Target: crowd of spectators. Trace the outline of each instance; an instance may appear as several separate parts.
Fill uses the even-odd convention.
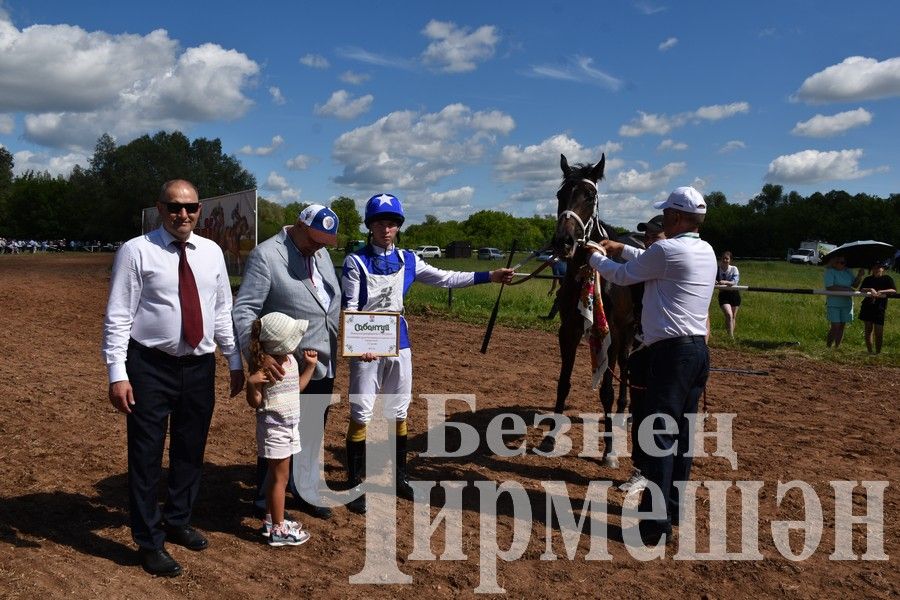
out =
[[[87,241],[58,239],[59,240],[9,239],[0,236],[0,254],[18,254],[44,252],[82,251],[95,252],[106,251],[113,252],[121,246],[122,242],[106,243],[96,240]]]

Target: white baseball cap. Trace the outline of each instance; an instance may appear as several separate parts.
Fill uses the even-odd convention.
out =
[[[291,354],[297,349],[308,326],[309,321],[301,319],[294,319],[284,313],[272,312],[265,315],[260,319],[261,325],[259,339],[263,349],[267,354],[278,355]]]
[[[656,209],[664,209],[669,208],[687,213],[700,214],[705,214],[707,209],[705,201],[702,194],[694,188],[690,186],[683,186],[675,189],[666,200],[652,205]]]

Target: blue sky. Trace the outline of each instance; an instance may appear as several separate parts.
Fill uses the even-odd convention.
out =
[[[576,1],[330,2],[92,2],[0,0],[0,143],[14,154],[17,173],[29,168],[67,174],[75,163],[86,165],[98,136],[107,131],[121,144],[145,133],[177,129],[192,137],[221,138],[225,152],[236,156],[256,177],[261,195],[276,202],[327,202],[344,194],[360,204],[384,190],[403,199],[410,223],[432,213],[442,220],[463,218],[479,209],[497,209],[519,216],[554,213],[561,152],[572,162],[595,162],[606,152],[606,180],[600,185],[602,219],[628,228],[654,214],[650,204],[681,184],[725,193],[730,202],[744,203],[770,181],[805,195],[837,189],[883,196],[900,191],[900,3],[782,0],[775,2]]]

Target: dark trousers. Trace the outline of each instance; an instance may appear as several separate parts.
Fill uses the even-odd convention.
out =
[[[300,498],[300,486],[298,481],[301,477],[301,466],[305,461],[300,460],[303,454],[313,452],[317,453],[322,444],[330,406],[326,404],[324,408],[324,416],[321,423],[315,422],[308,417],[322,413],[323,407],[319,405],[325,401],[325,397],[317,399],[317,404],[313,405],[311,401],[313,396],[322,395],[331,395],[334,388],[334,378],[326,378],[312,380],[300,395],[301,409],[301,415],[305,414],[307,418],[301,417],[301,452],[290,457],[290,475],[287,489],[296,500]],[[266,501],[266,482],[268,470],[268,460],[263,457],[258,457],[256,472],[256,496],[254,502],[254,509],[259,515],[263,515],[267,512]]]
[[[629,354],[628,363],[628,376],[630,407],[632,418],[631,428],[632,448],[631,454],[633,467],[642,471],[644,470],[643,464],[646,460],[646,454],[639,443],[638,430],[640,424],[649,414],[646,409],[646,389],[648,378],[650,350],[646,348]]]
[[[177,525],[188,525],[199,490],[204,452],[215,401],[215,354],[177,358],[143,346],[132,340],[129,345],[126,366],[135,401],[132,411],[127,417],[129,507],[133,540],[139,547],[151,549],[162,549],[165,539],[162,522]],[[169,450],[169,471],[167,481],[167,497],[161,513],[158,502],[158,492],[167,429],[170,435]]]
[[[687,336],[657,342],[650,347],[648,382],[645,400],[647,414],[655,423],[655,428],[663,429],[662,419],[655,415],[662,414],[669,415],[677,425],[678,433],[657,433],[652,436],[656,447],[662,450],[676,449],[675,454],[659,457],[647,455],[642,460],[642,474],[661,490],[667,517],[659,519],[645,519],[661,529],[667,529],[672,524],[678,524],[680,515],[680,501],[674,483],[689,480],[693,458],[684,455],[688,451],[691,432],[685,414],[696,413],[699,400],[705,387],[709,371],[709,353],[703,336]],[[650,489],[643,492],[640,504],[640,511],[650,511],[652,507]]]

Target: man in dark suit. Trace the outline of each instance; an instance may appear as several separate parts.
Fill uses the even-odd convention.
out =
[[[229,281],[221,249],[212,241],[193,234],[201,210],[197,189],[186,180],[174,180],[164,183],[156,205],[163,226],[147,234],[129,240],[118,251],[113,265],[104,328],[103,353],[109,372],[109,400],[116,409],[127,415],[129,504],[132,533],[144,569],[153,575],[179,576],[182,567],[165,551],[165,540],[195,550],[206,549],[209,541],[189,523],[199,488],[203,457],[215,400],[215,350],[217,343],[230,364],[232,397],[244,387],[244,375],[229,316],[232,303]],[[158,505],[158,487],[167,428],[171,430],[169,453],[168,496],[161,512]]]
[[[301,395],[303,399],[300,428],[302,450],[292,459],[290,489],[302,510],[319,518],[330,518],[331,510],[319,501],[319,452],[324,431],[324,421],[317,417],[324,412],[327,420],[327,403],[334,386],[340,307],[340,289],[332,261],[325,247],[335,245],[339,219],[331,209],[314,203],[299,212],[296,222],[257,246],[249,255],[232,314],[240,346],[245,353],[249,347],[249,337],[253,321],[270,312],[280,312],[310,322],[303,340],[303,348],[317,351],[318,361],[312,380]],[[262,493],[262,486],[267,468],[266,461],[258,459],[257,472],[258,489],[256,507],[264,511],[265,503]],[[267,357],[263,366],[274,379],[281,379],[283,372],[276,361]]]

